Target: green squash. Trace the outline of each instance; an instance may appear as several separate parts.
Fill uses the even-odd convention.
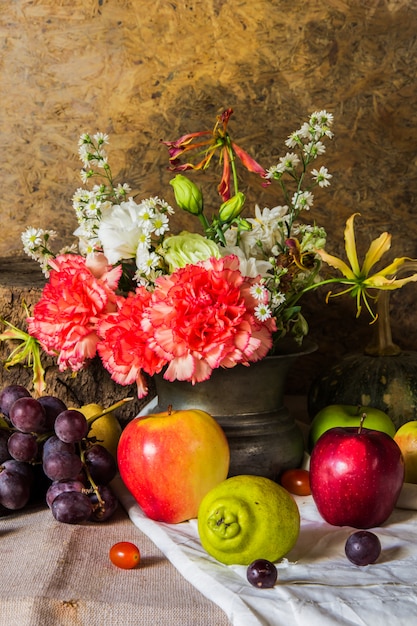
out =
[[[349,355],[316,378],[311,385],[308,396],[308,409],[311,419],[324,407],[333,404],[355,404],[373,407],[383,411],[389,415],[397,429],[404,423],[417,419],[417,352],[403,350],[392,341],[389,310],[389,291],[383,291],[378,295],[377,306],[378,317],[374,327],[374,337],[363,353]],[[417,270],[417,263],[413,261],[407,263],[408,269]]]
[[[366,354],[355,354],[344,357],[340,362],[334,365],[314,380],[310,388],[308,396],[308,409],[311,420],[324,407],[333,404],[343,404],[371,406],[379,409],[387,413],[394,423],[397,429],[403,424],[412,420],[417,420],[417,352],[410,351],[390,356],[373,356]]]

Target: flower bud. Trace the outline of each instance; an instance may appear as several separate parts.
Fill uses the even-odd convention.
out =
[[[293,325],[292,332],[293,333],[295,337],[301,338],[307,335],[309,331],[309,327],[307,322],[304,316],[299,312],[295,324]]]
[[[228,200],[222,203],[219,210],[219,215],[220,221],[224,223],[229,222],[239,216],[243,208],[245,200],[245,196],[242,192],[238,192]]]
[[[197,233],[191,233],[184,231],[178,235],[174,235],[166,238],[158,250],[158,252],[164,259],[167,264],[170,273],[189,264],[194,264],[200,261],[203,261],[211,257],[220,258],[220,252],[216,243],[208,239]]]
[[[180,208],[194,215],[200,215],[203,211],[203,199],[201,191],[196,184],[186,177],[179,174],[169,182],[173,188],[176,202]]]
[[[247,220],[243,218],[239,218],[238,226],[240,231],[251,231],[253,228],[251,223]]]

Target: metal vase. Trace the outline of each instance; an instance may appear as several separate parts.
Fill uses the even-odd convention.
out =
[[[214,417],[223,429],[229,442],[230,452],[230,465],[229,476],[244,474],[260,475],[277,481],[284,470],[300,467],[304,452],[304,439],[300,429],[284,404],[284,394],[287,375],[290,368],[299,356],[313,352],[316,348],[315,344],[310,343],[293,352],[286,351],[276,356],[270,356],[249,366],[238,365],[229,369],[220,368],[213,371],[209,380],[193,385],[189,382],[164,380],[162,374],[155,376],[155,383],[158,396],[158,410],[165,411],[170,404],[174,410],[196,408],[206,411]]]

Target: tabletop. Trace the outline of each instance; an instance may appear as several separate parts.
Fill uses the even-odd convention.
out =
[[[349,564],[343,553],[344,542],[352,529],[331,527],[322,520],[310,496],[297,499],[302,520],[300,538],[280,570],[280,584],[265,597],[247,583],[242,567],[227,567],[207,559],[192,523],[160,526],[147,519],[119,480],[120,507],[107,522],[73,525],[57,522],[43,502],[0,516],[0,626],[146,626],[156,624],[160,626],[246,626],[251,623],[273,626],[279,624],[326,626],[344,625],[377,626],[395,617],[395,623],[404,626],[414,623],[417,612],[415,573],[417,565],[417,485],[405,485],[396,508],[386,524],[375,530],[382,541],[383,553],[377,564],[362,568]],[[120,570],[109,561],[109,549],[117,541],[132,541],[141,551],[141,566],[132,570]],[[304,403],[293,406],[296,416],[305,414]]]
[[[149,624],[161,626],[227,626],[231,623],[223,610],[209,600],[185,579],[149,538],[134,525],[121,504],[111,519],[101,524],[70,525],[57,522],[44,503],[0,517],[1,563],[0,594],[0,626],[119,626],[145,626]],[[108,557],[109,548],[118,541],[133,541],[141,551],[141,566],[137,569],[125,571],[114,567]],[[295,398],[290,401],[292,411],[297,415],[305,416],[305,399]]]
[[[225,614],[218,606],[207,599],[179,574],[158,548],[138,529],[134,526],[121,506],[110,520],[101,524],[70,525],[56,522],[46,505],[38,505],[22,511],[17,511],[0,518],[1,563],[0,594],[0,626],[144,626],[156,624],[160,626],[227,626],[229,622]],[[141,566],[133,570],[123,570],[115,567],[109,560],[109,548],[118,541],[133,541],[141,551]]]

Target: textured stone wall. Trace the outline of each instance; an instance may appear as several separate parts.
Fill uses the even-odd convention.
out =
[[[110,159],[117,180],[129,182],[141,198],[156,194],[172,201],[165,151],[159,139],[173,139],[183,133],[211,127],[216,114],[228,106],[235,110],[231,128],[239,142],[268,167],[285,151],[284,140],[315,109],[325,108],[335,115],[335,140],[329,144],[326,163],[333,175],[331,191],[318,197],[309,217],[327,228],[330,249],[342,253],[344,220],[354,211],[361,212],[361,248],[367,247],[371,239],[386,229],[393,233],[392,256],[417,256],[416,196],[417,192],[417,141],[416,108],[417,8],[415,0],[227,0],[192,0],[184,2],[156,0],[21,0],[0,3],[0,134],[2,150],[1,224],[0,256],[10,259],[11,274],[15,254],[21,254],[20,233],[29,225],[58,229],[62,241],[69,241],[76,225],[70,199],[80,183],[77,141],[81,132],[101,130],[111,135]],[[355,320],[353,306],[348,297],[325,305],[323,292],[308,297],[307,310],[312,331],[320,350],[299,367],[291,389],[303,390],[315,371],[348,350],[360,349],[370,332],[367,318]],[[393,332],[398,342],[417,350],[416,286],[410,286],[394,298]],[[273,206],[282,200],[271,188],[264,190],[250,178],[249,203]],[[178,229],[186,224],[178,218]]]

